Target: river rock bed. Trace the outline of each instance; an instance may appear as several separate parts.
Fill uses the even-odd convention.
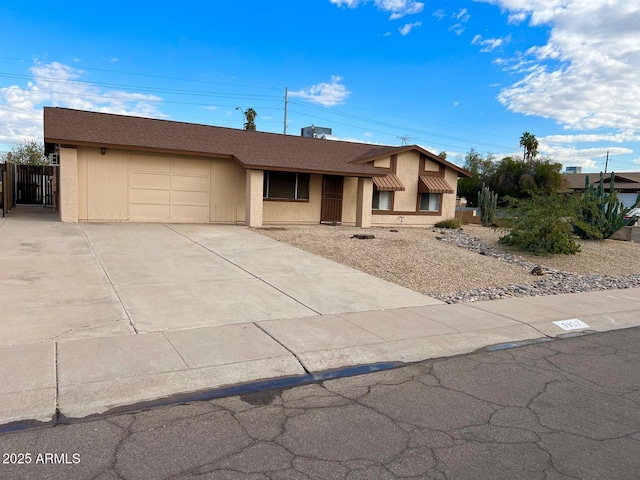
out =
[[[640,273],[621,276],[595,275],[580,275],[546,267],[529,262],[518,256],[503,252],[483,243],[478,237],[471,236],[461,230],[443,230],[433,229],[437,234],[436,239],[508,263],[516,265],[531,271],[539,265],[545,273],[539,279],[529,284],[520,284],[469,290],[464,290],[447,293],[428,292],[423,293],[448,303],[463,303],[520,297],[550,295],[631,288],[640,288]]]

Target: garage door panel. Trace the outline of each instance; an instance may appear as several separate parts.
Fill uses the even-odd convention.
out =
[[[170,175],[164,174],[143,173],[137,172],[132,172],[130,176],[131,188],[161,189],[169,190],[171,187],[171,179]]]
[[[174,191],[177,190],[184,191],[209,192],[209,177],[203,177],[183,176],[174,174],[172,177],[171,187]]]
[[[208,177],[210,169],[210,160],[180,159],[175,159],[172,164],[172,170],[173,174],[182,174]]]
[[[131,172],[163,173],[170,174],[171,172],[171,159],[167,158],[149,156],[133,155],[131,157]]]
[[[187,205],[208,206],[209,196],[208,192],[200,192],[178,191],[171,191],[171,205]]]
[[[169,205],[132,204],[131,204],[130,205],[130,218],[134,220],[159,221],[165,221],[169,220],[171,211]]]
[[[637,193],[618,193],[617,195],[619,200],[627,207],[633,207],[635,206],[638,195]]]
[[[183,222],[206,223],[208,222],[209,212],[208,206],[175,205],[171,205],[171,221]]]
[[[169,205],[171,200],[171,192],[167,190],[135,189],[131,189],[130,194],[130,204],[156,204]]]
[[[129,219],[133,221],[188,222],[209,223],[210,183],[210,160],[180,158],[158,157],[142,155],[133,155],[130,165],[129,178]]]

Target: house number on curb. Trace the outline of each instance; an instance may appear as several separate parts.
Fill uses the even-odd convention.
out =
[[[552,322],[564,330],[568,331],[569,330],[581,329],[585,328],[589,328],[590,326],[584,322],[578,319],[567,319],[569,320],[556,321]]]

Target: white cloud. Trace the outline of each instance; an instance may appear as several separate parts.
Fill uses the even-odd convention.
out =
[[[401,18],[407,15],[412,15],[422,12],[424,8],[424,3],[413,0],[373,0],[374,5],[378,8],[378,10],[391,13],[389,20],[395,20]],[[331,3],[336,5],[339,7],[356,8],[362,3],[367,3],[368,0],[330,0]]]
[[[446,16],[446,15],[443,9],[436,10],[433,14],[434,17],[438,18],[438,20],[443,20]]]
[[[23,138],[42,138],[42,105],[50,105],[103,112],[152,117],[166,117],[158,109],[156,103],[162,99],[154,95],[114,90],[109,90],[81,81],[84,72],[73,67],[56,62],[49,63],[37,63],[29,69],[33,78],[23,87],[16,85],[0,88],[0,143],[10,144],[18,142]]]
[[[635,159],[631,162],[635,163],[640,164],[640,158],[636,159]]]
[[[403,27],[399,28],[399,32],[404,36],[408,35],[411,31],[414,28],[422,25],[422,23],[420,22],[416,22],[412,23],[406,24]]]
[[[640,132],[640,78],[637,67],[640,63],[640,29],[637,22],[640,17],[640,2],[621,0],[596,1],[592,0],[481,0],[497,6],[518,18],[529,17],[531,26],[545,25],[551,28],[546,44],[533,46],[524,54],[531,63],[526,70],[511,69],[519,79],[501,92],[498,98],[507,108],[515,112],[554,119],[566,128],[581,130],[611,128],[620,131]]]
[[[462,8],[456,15],[454,12],[453,16],[456,20],[462,23],[467,23],[465,22],[469,21],[470,17],[466,8]]]
[[[460,36],[465,31],[465,27],[460,23],[457,23],[449,27],[448,31],[451,31],[455,33],[456,35]]]
[[[332,106],[342,104],[350,94],[345,85],[341,84],[342,78],[343,77],[332,75],[329,83],[324,83],[324,82],[289,93],[290,97],[296,97],[304,99],[312,103],[316,103],[325,106]]]
[[[459,102],[458,101],[454,101],[453,104],[454,107],[458,107],[459,106]]]
[[[584,143],[607,142],[614,142],[619,143],[635,141],[640,141],[640,135],[630,131],[616,133],[582,134],[550,135],[540,138],[540,140],[549,143]]]
[[[344,6],[350,8],[356,8],[360,2],[360,0],[330,0],[331,3],[336,5],[340,7]]]
[[[522,23],[527,17],[527,14],[523,12],[520,12],[512,14],[509,15],[507,23],[511,25],[518,25]]]
[[[510,43],[511,39],[511,34],[506,37],[498,38],[491,38],[483,39],[481,35],[475,35],[471,43],[474,45],[479,45],[483,47],[480,51],[483,52],[490,52],[506,44]]]
[[[547,143],[546,136],[539,139],[540,145],[539,147],[540,155],[548,156],[554,160],[561,163],[566,166],[581,166],[585,168],[594,168],[603,162],[605,156],[609,153],[610,158],[619,155],[627,155],[633,153],[633,150],[623,147],[614,147],[608,146],[589,148],[577,148],[576,146]]]

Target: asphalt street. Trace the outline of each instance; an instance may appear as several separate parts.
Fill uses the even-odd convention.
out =
[[[484,351],[463,356],[423,362],[400,368],[291,388],[148,410],[69,425],[0,434],[0,479],[85,479],[108,480],[177,479],[184,480],[379,479],[412,478],[446,480],[585,479],[619,480],[640,478],[640,327],[551,341],[505,350]]]

